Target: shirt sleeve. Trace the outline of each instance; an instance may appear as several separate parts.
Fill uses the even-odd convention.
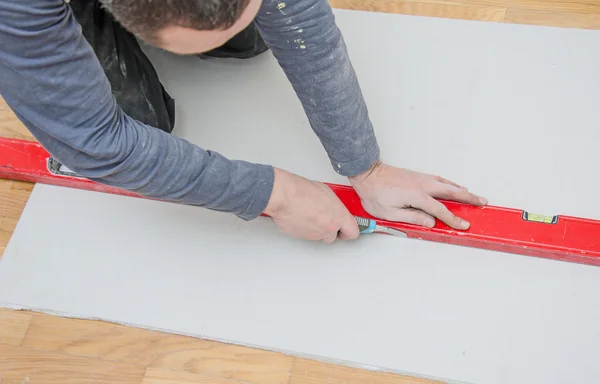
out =
[[[379,158],[380,152],[365,102],[342,35],[336,24],[332,10],[327,0],[264,0],[256,21],[257,25],[266,43],[271,49],[299,97],[311,125],[327,152],[334,169],[343,176],[354,176],[370,169]]]
[[[204,207],[235,214],[245,220],[253,219],[263,212],[271,195],[275,175],[271,166],[230,160],[215,152],[206,150],[127,116],[118,106],[111,92],[110,85],[92,49],[83,36],[81,29],[64,0],[19,0],[0,2],[0,92],[18,117],[36,138],[55,158],[80,175],[98,182],[132,191],[148,197]]]

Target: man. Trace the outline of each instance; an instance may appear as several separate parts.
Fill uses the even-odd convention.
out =
[[[247,221],[267,212],[284,233],[297,237],[330,243],[337,239],[356,239],[359,229],[347,209],[326,186],[271,166],[229,159],[169,134],[163,129],[124,113],[131,99],[122,97],[121,83],[109,80],[110,54],[101,60],[89,43],[96,43],[93,32],[103,17],[85,17],[86,4],[96,4],[91,0],[30,0],[8,1],[0,1],[0,91],[19,118],[54,157],[82,176],[150,197],[232,213]],[[359,195],[366,210],[375,217],[433,227],[435,217],[457,229],[466,229],[470,224],[451,214],[436,198],[450,199],[477,205],[487,204],[484,199],[445,179],[390,166],[379,161],[379,149],[357,79],[327,0],[102,0],[105,9],[126,29],[149,43],[178,54],[201,54],[228,57],[226,46],[254,29],[259,31],[248,57],[264,52],[261,37],[274,54],[294,88],[307,114],[312,128],[321,141],[336,172],[347,177]],[[124,94],[132,95],[144,93],[134,87]],[[150,76],[153,69],[140,67]]]

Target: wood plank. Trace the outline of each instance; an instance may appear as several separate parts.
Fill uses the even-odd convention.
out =
[[[59,352],[77,356],[99,358],[105,360],[116,361],[144,366],[151,364],[157,357],[159,347],[164,347],[166,343],[162,333],[142,330],[103,322],[82,320],[37,314],[33,316],[28,334],[24,341],[23,346],[35,349]]]
[[[14,218],[0,217],[0,246],[5,247],[7,246],[11,236],[17,224],[18,219]]]
[[[600,29],[600,13],[595,14],[587,13],[557,12],[556,11],[520,8],[511,7],[507,11],[505,22],[510,23],[560,27],[584,29]]]
[[[289,384],[363,384],[367,383],[380,384],[440,384],[440,382],[420,378],[416,378],[381,372],[368,371],[359,369],[298,358],[294,362],[290,378]]]
[[[34,183],[18,181],[12,181],[9,185],[9,190],[19,192],[19,191],[24,192],[31,193],[33,189],[35,184]]]
[[[417,0],[397,0],[398,3],[428,4],[437,5],[452,5],[470,7],[483,7],[506,8],[511,0],[423,0],[425,1]],[[368,11],[369,3],[372,2],[386,1],[384,0],[359,0],[355,2],[358,6],[357,10],[363,10]],[[364,3],[366,5],[364,7],[360,8],[360,3]]]
[[[12,235],[33,188],[33,184],[8,180],[0,179],[0,258],[1,258]]]
[[[34,350],[26,348],[0,345],[0,378],[5,381],[13,381],[31,384],[78,384],[82,383],[107,384],[140,384],[143,378],[144,372],[143,367],[120,363],[79,357]]]
[[[12,110],[6,103],[4,99],[0,95],[0,136],[11,138],[26,140],[31,140],[35,141],[35,139],[27,129],[20,121],[16,116]]]
[[[431,2],[420,2],[389,0],[330,0],[330,4],[335,8],[355,10],[365,10],[369,11],[422,16],[474,20],[503,22],[505,15],[506,7],[481,6],[467,5],[455,5]]]
[[[9,180],[0,179],[0,217],[19,219],[22,212],[31,194],[33,188],[33,184]]]
[[[574,14],[600,14],[600,1],[564,0],[471,0],[429,0],[425,1],[409,0],[329,0],[333,7],[337,8],[418,15],[461,19],[497,21],[497,13],[508,8],[517,8],[525,10],[544,11],[557,17],[564,15],[568,17]]]
[[[600,3],[596,0],[509,0],[426,0],[427,3],[444,4],[454,5],[475,6],[511,7],[517,7],[530,9],[547,10],[553,11],[557,13],[564,11],[582,13],[598,13],[600,10]],[[406,0],[417,3],[421,3],[424,1],[414,0]]]
[[[286,383],[291,369],[293,358],[282,354],[220,343],[199,339],[128,327],[107,323],[39,315],[34,315],[23,345],[30,348],[67,353],[72,355],[92,357],[157,368],[184,371],[217,379],[241,380],[248,383],[275,384]]]
[[[147,368],[142,384],[242,384],[243,382],[235,380],[219,379],[183,372],[151,368]]]
[[[507,0],[508,7],[517,7],[541,10],[545,10],[552,11],[558,14],[564,11],[582,13],[600,13],[600,2],[596,0]]]
[[[288,382],[292,364],[294,358],[281,354],[214,342],[206,342],[199,348],[185,350],[189,341],[182,337],[179,347],[174,345],[171,351],[160,355],[150,366],[156,368],[169,368],[196,374],[240,381],[251,384],[284,384]]]
[[[0,308],[0,344],[15,346],[20,346],[22,343],[30,323],[31,315],[26,313],[22,313],[18,311],[2,308]]]

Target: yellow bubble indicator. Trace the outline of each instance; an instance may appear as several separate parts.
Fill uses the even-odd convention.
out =
[[[552,216],[536,214],[529,213],[525,211],[523,211],[522,218],[527,221],[542,223],[551,224],[556,224],[558,221],[558,216]]]

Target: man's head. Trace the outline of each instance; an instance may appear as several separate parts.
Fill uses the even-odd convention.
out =
[[[249,25],[255,17],[261,5],[261,0],[100,0],[106,9],[128,30],[147,42],[176,53],[183,54],[194,54],[209,51],[222,45]]]

